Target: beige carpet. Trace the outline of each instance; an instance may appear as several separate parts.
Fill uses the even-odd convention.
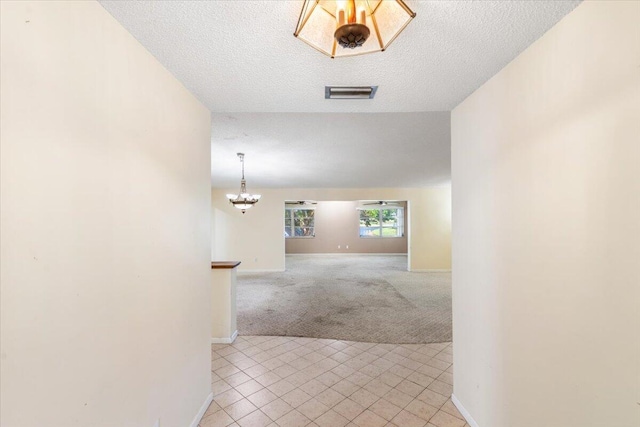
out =
[[[296,255],[286,257],[286,272],[276,273],[242,273],[238,276],[237,301],[239,335],[295,336],[381,343],[427,343],[451,341],[451,273],[415,273],[406,271],[407,256],[390,256]]]

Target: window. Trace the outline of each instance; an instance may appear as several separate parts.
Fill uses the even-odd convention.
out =
[[[390,237],[402,237],[404,234],[404,208],[376,208],[372,209],[360,209],[360,238],[379,237],[385,238]]]
[[[308,238],[315,237],[314,228],[314,218],[315,210],[306,208],[285,208],[284,223],[285,227],[284,232],[286,238],[299,237],[304,237]]]

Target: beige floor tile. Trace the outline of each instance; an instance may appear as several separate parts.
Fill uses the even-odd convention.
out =
[[[442,371],[446,370],[452,364],[449,362],[447,362],[433,358],[424,363],[426,364],[425,365],[431,366],[441,370]]]
[[[275,421],[294,409],[294,408],[284,401],[278,398],[260,408],[269,418]]]
[[[281,380],[267,387],[268,391],[269,390],[277,396],[280,397],[289,392],[295,389],[296,387],[287,381],[285,380]]]
[[[334,406],[333,410],[341,415],[347,419],[351,421],[361,413],[367,408],[348,398],[343,400]]]
[[[250,380],[252,378],[243,372],[239,372],[230,376],[225,379],[226,382],[233,387],[236,387]]]
[[[249,368],[258,364],[258,362],[250,358],[246,357],[245,358],[237,361],[233,362],[233,365],[242,370],[248,369]]]
[[[313,398],[298,407],[297,410],[311,420],[314,420],[329,410],[330,408],[314,398]]]
[[[387,371],[378,377],[378,380],[382,381],[385,384],[391,387],[396,387],[399,383],[403,381],[403,377],[397,375],[389,371]]]
[[[318,394],[315,398],[330,408],[334,406],[339,402],[345,398],[343,395],[329,388],[326,390]]]
[[[373,364],[368,364],[368,365],[360,369],[358,372],[362,373],[372,378],[375,378],[382,374],[386,369],[382,367],[377,366]]]
[[[340,365],[335,368],[334,368],[330,371],[332,372],[339,376],[343,378],[345,378],[354,373],[355,373],[355,370],[347,366],[344,365]]]
[[[392,420],[402,409],[383,398],[382,398],[370,406],[369,409],[381,417],[388,421]]]
[[[269,369],[260,364],[257,364],[243,371],[246,373],[246,374],[255,379],[255,378],[260,376],[269,372]]]
[[[351,394],[350,398],[364,407],[367,408],[379,399],[378,396],[364,389],[360,389]]]
[[[293,410],[276,421],[277,425],[280,427],[303,427],[309,424],[311,420],[297,410]]]
[[[241,370],[234,366],[230,364],[226,366],[225,366],[214,371],[220,378],[224,379],[234,374],[241,372]]]
[[[258,409],[256,406],[246,399],[242,399],[224,408],[224,411],[235,420],[239,420],[241,418]]]
[[[387,421],[370,410],[366,410],[353,420],[353,423],[360,427],[382,427],[386,425]]]
[[[442,352],[433,357],[436,359],[444,361],[448,363],[453,363],[452,354],[445,353],[444,351]]]
[[[380,397],[384,396],[387,393],[393,388],[387,385],[378,379],[375,379],[363,387],[366,390]]]
[[[404,367],[400,365],[393,365],[388,371],[402,378],[405,378],[412,374],[414,371],[410,369]]]
[[[220,380],[213,383],[212,384],[212,393],[213,391],[214,396],[216,396],[232,388],[230,385],[223,380]]]
[[[404,427],[422,427],[426,425],[427,421],[403,409],[397,416],[392,419],[392,422],[397,425]]]
[[[311,396],[299,389],[296,389],[282,396],[281,398],[290,405],[296,408],[311,399]]]
[[[344,379],[355,384],[360,387],[362,387],[374,379],[374,378],[365,374],[361,372],[356,372]]]
[[[274,370],[279,367],[285,365],[285,362],[281,360],[276,357],[275,357],[268,360],[262,362],[262,366],[270,370]]]
[[[427,388],[435,379],[424,374],[418,372],[414,372],[406,378],[408,380],[421,386]]]
[[[417,398],[417,399],[427,403],[434,407],[439,408],[450,398],[440,394],[426,388]]]
[[[415,399],[404,409],[415,415],[427,421],[428,421],[438,412],[438,408],[432,406],[427,403],[417,399]]]
[[[338,392],[344,396],[348,397],[349,396],[354,392],[358,390],[360,387],[349,381],[345,379],[332,386],[331,389]]]
[[[202,419],[198,427],[224,427],[228,426],[235,421],[225,412],[221,410],[207,417]]]
[[[272,423],[272,420],[259,410],[253,412],[237,421],[238,424],[242,427],[265,427]]]
[[[328,388],[328,387],[316,379],[313,379],[300,386],[299,388],[311,396],[315,396]]]
[[[282,378],[286,378],[289,376],[298,372],[296,369],[287,364],[283,362],[283,364],[273,370],[274,374],[275,373]]]
[[[214,397],[214,401],[223,409],[232,404],[244,398],[245,397],[234,389],[230,389]]]
[[[281,380],[279,376],[272,372],[268,372],[266,373],[261,375],[255,378],[254,379],[259,383],[265,387],[267,387]]]
[[[253,403],[256,407],[260,408],[274,400],[278,397],[267,389],[263,389],[247,397],[247,399]]]
[[[211,403],[205,412],[202,418],[204,418],[203,419],[212,414],[222,409],[215,401],[212,401]]]
[[[383,396],[385,399],[399,407],[403,408],[409,404],[414,398],[396,389],[393,389]]]
[[[413,382],[408,380],[404,380],[395,387],[395,388],[406,394],[407,394],[415,398],[417,396],[426,388]]]
[[[441,410],[460,419],[464,420],[464,418],[460,413],[451,400],[449,400],[439,409]]]
[[[435,379],[436,378],[444,372],[445,371],[428,365],[423,365],[422,367],[417,370],[417,372],[424,374]]]
[[[332,410],[329,410],[315,420],[315,423],[322,427],[343,427],[349,424],[349,420],[348,420],[339,414]]]
[[[450,397],[453,391],[453,386],[444,382],[438,380],[434,380],[427,388],[443,395]]]
[[[263,386],[256,381],[254,380],[250,380],[246,382],[234,388],[239,392],[246,397],[251,395],[264,388],[263,387]]]
[[[453,385],[453,374],[445,371],[437,378],[440,381],[444,382],[448,384]]]
[[[439,411],[428,421],[435,426],[440,427],[462,427],[465,425],[465,421],[455,417],[443,411]]]
[[[450,343],[393,345],[304,338],[274,337],[239,337],[233,345],[212,345],[212,387],[215,397],[200,423],[201,427],[231,426],[288,427],[292,426],[349,427],[463,427],[467,424],[450,400],[453,379],[452,350]]]
[[[212,360],[211,365],[211,371],[215,371],[222,368],[226,366],[230,366],[231,364],[226,359],[222,358],[219,358],[215,360]]]

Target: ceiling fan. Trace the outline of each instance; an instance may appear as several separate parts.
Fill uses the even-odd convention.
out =
[[[387,205],[394,206],[398,206],[399,204],[399,203],[391,201],[374,201],[376,202],[362,203],[362,205],[368,205],[387,206]]]

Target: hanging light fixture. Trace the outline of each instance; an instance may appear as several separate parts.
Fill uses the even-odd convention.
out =
[[[241,210],[243,214],[254,205],[258,202],[262,195],[252,195],[247,192],[246,185],[246,181],[244,175],[244,153],[236,153],[242,164],[242,173],[240,193],[236,195],[237,194],[227,194],[226,196],[231,204],[233,204],[236,208]]]
[[[317,0],[305,0],[303,6],[294,35],[321,52],[333,58],[358,55],[385,50],[416,15],[402,0],[345,0],[341,1]]]

